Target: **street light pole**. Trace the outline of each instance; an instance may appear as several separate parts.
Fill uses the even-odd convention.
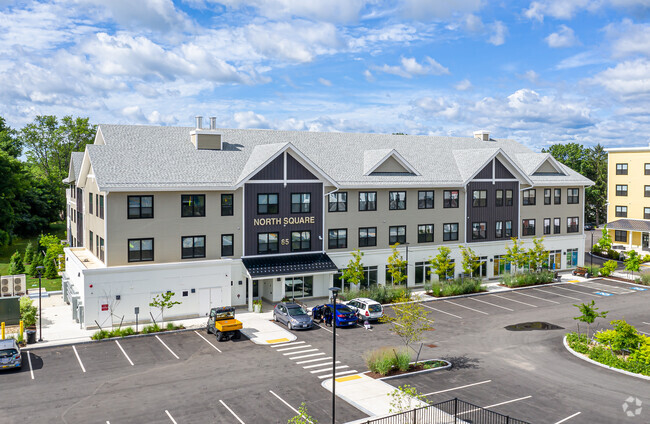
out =
[[[590,267],[593,271],[593,242],[594,230],[592,230],[591,233],[591,239],[590,256]]]
[[[336,406],[336,399],[335,384],[336,380],[335,376],[336,364],[336,307],[337,295],[340,289],[341,288],[335,287],[331,287],[328,289],[332,292],[333,306],[333,314],[332,318],[333,326],[333,343],[332,366],[332,424],[335,424]]]
[[[38,273],[39,283],[39,337],[38,341],[40,342],[44,341],[42,339],[42,304],[41,297],[42,299],[41,292],[41,286],[42,270],[45,268],[42,266],[37,266],[36,268]]]

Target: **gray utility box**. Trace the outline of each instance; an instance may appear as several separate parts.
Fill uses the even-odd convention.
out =
[[[0,322],[5,322],[6,325],[18,325],[20,321],[20,313],[19,296],[14,296],[10,297],[4,297],[0,298]]]

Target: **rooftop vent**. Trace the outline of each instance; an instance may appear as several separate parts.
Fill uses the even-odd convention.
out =
[[[215,130],[216,128],[216,117],[211,117],[209,118],[210,124],[210,130]]]
[[[203,129],[203,116],[195,116],[196,124],[196,128],[190,132],[191,143],[199,150],[222,150],[221,134],[216,129],[216,117],[210,117],[210,129]]]
[[[490,135],[489,131],[485,130],[477,130],[479,131],[474,131],[474,138],[484,141],[490,141]]]
[[[195,129],[202,129],[203,127],[202,120],[203,122],[203,117],[201,116],[197,116],[195,117],[196,125]]]

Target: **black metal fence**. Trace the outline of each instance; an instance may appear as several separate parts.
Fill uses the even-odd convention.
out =
[[[457,398],[450,400],[392,415],[374,419],[369,419],[363,422],[365,424],[461,424],[465,423],[480,424],[530,424],[527,422],[516,419],[475,405]]]

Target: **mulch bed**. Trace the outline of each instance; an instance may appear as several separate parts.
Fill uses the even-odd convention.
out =
[[[381,375],[381,374],[370,371],[365,372],[364,374],[370,377],[375,379],[379,379],[385,377],[407,374],[418,371],[424,370],[424,364],[432,361],[426,361],[423,363],[419,363],[416,365],[411,363],[409,370],[405,371],[402,371],[398,369],[394,369],[390,371],[385,375]],[[434,368],[438,368],[447,365],[446,363],[439,361],[434,361],[436,365],[429,368],[428,369]]]

